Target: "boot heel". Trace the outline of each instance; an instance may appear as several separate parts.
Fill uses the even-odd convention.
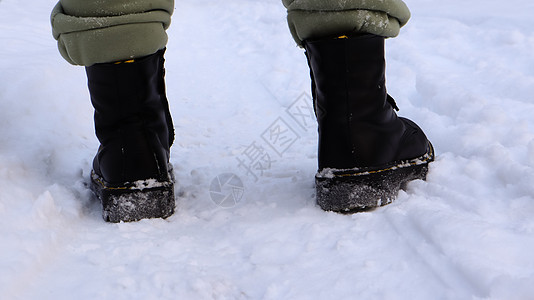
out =
[[[109,185],[105,183],[101,177],[92,172],[91,179],[91,189],[101,203],[103,208],[103,217],[105,221],[113,223],[124,222],[131,222],[143,219],[156,218],[161,218],[165,219],[173,214],[175,209],[174,186],[174,180],[171,170],[168,181],[158,181],[154,179],[142,180],[132,183],[127,183],[120,185]]]
[[[357,169],[345,170],[325,169],[316,174],[316,194],[317,204],[324,210],[345,213],[351,213],[371,210],[375,208],[389,204],[395,199],[399,191],[404,188],[409,181],[420,179],[425,181],[428,170],[428,164],[434,160],[434,151],[431,144],[425,155],[411,160],[399,162],[395,164],[382,168],[372,169]]]

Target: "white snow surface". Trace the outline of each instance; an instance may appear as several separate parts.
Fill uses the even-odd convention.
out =
[[[109,225],[102,220],[100,207],[87,188],[93,156],[97,147],[84,68],[68,65],[60,56],[50,31],[49,14],[56,0],[0,0],[0,253],[0,299],[534,299],[534,21],[534,3],[530,0],[447,0],[408,0],[413,16],[398,38],[387,40],[387,87],[401,109],[399,114],[415,120],[425,131],[437,150],[437,160],[431,165],[427,181],[413,181],[392,204],[369,212],[345,215],[323,211],[315,205],[314,188],[317,155],[315,126],[300,127],[287,110],[309,91],[309,73],[303,51],[295,46],[285,23],[285,10],[279,1],[241,0],[177,0],[166,58],[168,96],[177,131],[171,159],[176,177],[177,211],[171,218]],[[243,198],[236,188],[237,205],[218,206],[210,197],[211,181],[222,173],[233,173],[243,181]],[[270,130],[282,124],[293,130],[294,139],[278,148],[271,148]],[[253,165],[237,161],[252,158],[253,147],[262,160]]]

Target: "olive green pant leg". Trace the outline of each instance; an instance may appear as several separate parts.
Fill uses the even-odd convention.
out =
[[[170,25],[171,18],[174,8],[174,0],[103,0],[99,1],[87,0],[60,0],[53,10],[51,16],[52,29],[54,38],[58,41],[58,47],[61,54],[69,63],[76,65],[90,66],[97,63],[104,63],[130,59],[150,55],[165,47],[167,42],[166,30]]]
[[[307,39],[314,39],[337,35],[341,35],[353,33],[369,33],[385,37],[394,37],[398,35],[401,27],[407,23],[410,17],[410,12],[405,3],[401,0],[283,0],[283,4],[287,8],[288,14],[288,24],[292,35],[298,45],[302,45],[302,42]]]

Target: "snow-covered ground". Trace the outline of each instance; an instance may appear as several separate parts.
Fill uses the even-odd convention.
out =
[[[324,212],[315,205],[313,179],[316,168],[316,133],[306,111],[309,89],[308,69],[302,51],[295,46],[286,28],[284,8],[278,0],[177,0],[167,55],[167,86],[178,137],[171,154],[177,180],[177,213],[167,220],[149,220],[128,224],[109,224],[102,221],[100,208],[86,187],[91,161],[98,144],[93,132],[92,114],[83,68],[70,66],[60,58],[50,32],[48,16],[55,0],[0,0],[0,299],[523,299],[534,299],[534,10],[532,0],[408,0],[413,17],[398,38],[387,41],[388,87],[401,109],[400,114],[418,122],[435,145],[438,154],[426,181],[412,182],[393,204],[371,212],[348,215]],[[244,189],[234,188],[236,204],[219,202],[212,180],[229,177],[223,174],[232,173]],[[287,129],[284,143],[271,137],[274,129]]]

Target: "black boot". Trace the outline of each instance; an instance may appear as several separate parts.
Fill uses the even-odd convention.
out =
[[[325,210],[348,212],[373,208],[390,203],[404,184],[415,179],[425,179],[429,163],[435,158],[432,146],[421,129],[413,122],[407,119],[398,117],[393,109],[397,109],[395,102],[386,92],[385,81],[384,38],[372,34],[347,38],[326,39],[304,42],[312,79],[312,89],[319,129],[319,170],[316,176],[317,202]]]
[[[174,180],[171,166],[169,162],[170,148],[174,139],[174,131],[166,97],[164,78],[164,49],[154,54],[134,61],[115,64],[98,64],[86,68],[89,89],[92,103],[95,109],[95,122],[96,134],[101,144],[94,159],[91,180],[91,188],[103,204],[103,218],[108,222],[135,221],[146,218],[165,218],[173,214],[175,205],[174,192]]]

